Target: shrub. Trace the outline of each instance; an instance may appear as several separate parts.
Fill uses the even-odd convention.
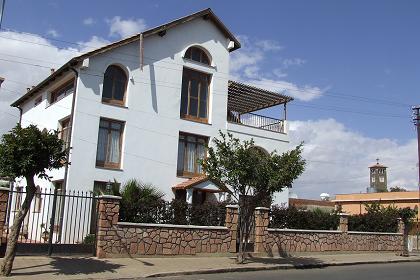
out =
[[[83,240],[83,244],[89,245],[93,245],[94,244],[96,239],[95,238],[95,234],[89,234],[85,236]]]
[[[145,184],[139,181],[133,179],[125,183],[122,189],[121,196],[122,197],[120,207],[120,220],[125,222],[146,223],[156,223],[160,221],[161,217],[161,212],[165,211],[164,193],[159,190],[154,186],[149,184]]]
[[[401,218],[406,224],[408,228],[411,226],[411,220],[415,217],[416,211],[409,208],[397,208],[392,206],[384,207],[377,203],[373,203],[371,204],[367,204],[365,205],[367,213],[353,216],[349,216],[348,226],[351,231],[379,232],[398,232],[398,218]]]
[[[333,211],[329,212],[318,209],[312,210],[306,210],[297,208],[292,206],[288,208],[277,206],[279,205],[273,205],[271,212],[270,227],[275,228],[303,229],[314,230],[337,230],[339,223],[339,217],[337,213]]]

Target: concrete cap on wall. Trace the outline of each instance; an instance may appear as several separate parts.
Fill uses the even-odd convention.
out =
[[[97,197],[100,199],[110,199],[117,200],[121,200],[122,198],[121,196],[107,195],[101,195]]]

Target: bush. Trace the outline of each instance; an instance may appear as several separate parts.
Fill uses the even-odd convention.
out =
[[[120,221],[139,223],[156,223],[160,221],[162,213],[165,209],[164,193],[159,190],[154,186],[149,184],[145,184],[134,179],[133,179],[124,184],[122,189],[121,196],[122,197],[120,205]]]
[[[306,210],[297,208],[292,206],[288,208],[277,206],[279,205],[273,205],[271,212],[270,227],[273,228],[305,229],[312,230],[337,230],[339,223],[339,218],[338,213],[333,211],[329,212],[324,211],[319,209],[311,210]]]
[[[416,214],[415,210],[408,208],[397,208],[392,206],[384,207],[377,203],[370,204],[365,205],[367,213],[353,216],[349,216],[348,226],[350,231],[380,232],[398,232],[398,218],[401,218],[406,224],[408,228],[410,228],[412,219]]]
[[[96,239],[95,238],[95,234],[89,234],[85,236],[83,242],[83,244],[89,245],[93,245],[94,244]]]

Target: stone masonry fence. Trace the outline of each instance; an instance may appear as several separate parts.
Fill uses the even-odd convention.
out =
[[[236,253],[236,247],[238,220],[238,206],[232,205],[227,206],[225,227],[158,224],[153,224],[118,222],[120,197],[110,196],[100,196],[99,201],[99,216],[97,240],[97,256],[100,258],[120,256],[151,255],[183,255]],[[339,229],[335,231],[313,230],[279,229],[269,228],[269,208],[257,207],[255,211],[255,231],[254,252],[271,256],[278,255],[282,256],[297,252],[350,251],[394,251],[400,253],[404,252],[404,225],[400,220],[398,233],[354,232],[347,229],[348,218],[346,214],[341,215]]]
[[[226,211],[225,226],[200,226],[119,222],[119,207],[121,197],[105,195],[98,198],[98,219],[96,243],[96,255],[100,258],[153,255],[185,255],[208,254],[221,254],[236,253],[239,210],[237,205],[228,205]],[[337,231],[284,229],[269,228],[269,208],[257,207],[255,212],[254,252],[259,254],[273,256],[279,255],[283,256],[297,252],[350,251],[392,251],[402,254],[406,253],[407,242],[404,236],[404,224],[399,220],[399,233],[391,233],[359,232],[348,231],[348,217],[344,215],[340,216],[340,224]],[[6,212],[9,194],[9,188],[0,188],[0,237],[4,236],[6,221]]]

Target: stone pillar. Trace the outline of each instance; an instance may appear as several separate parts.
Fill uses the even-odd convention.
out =
[[[401,218],[398,218],[398,233],[402,234],[403,236],[402,249],[400,255],[408,257],[409,256],[408,243],[408,229],[404,222]]]
[[[7,221],[6,222],[7,216],[7,212],[9,195],[10,188],[0,187],[0,238],[3,237],[3,232],[6,230],[5,226]]]
[[[225,225],[230,231],[231,242],[229,248],[229,252],[232,253],[236,253],[236,246],[237,236],[238,224],[239,210],[239,206],[237,205],[227,205],[226,208],[226,212]]]
[[[117,196],[107,195],[103,195],[98,197],[98,220],[96,242],[96,256],[99,258],[106,258],[107,256],[106,248],[108,235],[109,236],[113,237],[115,234],[115,228],[117,225],[119,217],[119,206],[121,197]]]
[[[266,237],[268,234],[269,217],[269,213],[270,209],[265,207],[256,207],[255,210],[254,214],[255,218],[255,235],[254,252],[257,253],[264,253],[265,251],[265,245]]]
[[[339,214],[340,218],[339,222],[339,226],[338,230],[344,232],[342,233],[347,233],[348,231],[348,218],[349,214],[345,213],[341,213]]]
[[[404,234],[405,232],[405,224],[401,218],[396,219],[398,220],[398,233]]]

